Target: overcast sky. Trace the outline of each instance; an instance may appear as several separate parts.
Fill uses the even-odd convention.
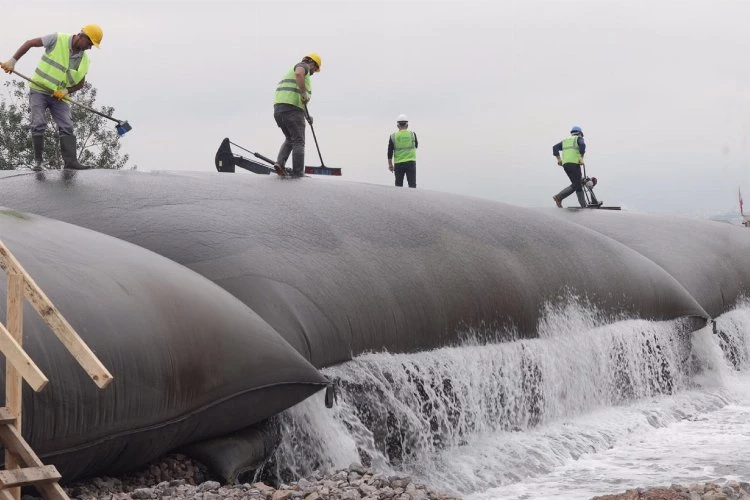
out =
[[[255,1],[41,2],[26,0],[3,3],[0,57],[6,61],[25,40],[55,32],[76,32],[86,23],[99,23],[105,31],[101,49],[92,49],[88,80],[98,89],[98,105],[114,106],[116,118],[127,119],[134,129],[123,137],[122,149],[140,169],[214,171],[213,157],[223,137],[273,158],[283,138],[273,119],[273,92],[282,74],[308,52],[318,51],[323,59],[322,73],[314,75],[310,108],[325,165],[342,167],[346,180],[392,185],[386,159],[387,142],[399,113],[407,114],[420,142],[417,179],[419,188],[477,196],[525,206],[552,206],[551,198],[568,180],[551,155],[551,146],[565,137],[573,124],[583,127],[587,144],[587,171],[601,181],[596,193],[607,203],[641,211],[698,214],[737,210],[737,187],[750,193],[750,0],[545,0]],[[32,74],[42,52],[34,48],[16,65],[19,72]],[[306,165],[321,164],[308,127]]]

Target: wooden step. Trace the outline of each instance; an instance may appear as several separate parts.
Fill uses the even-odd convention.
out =
[[[6,407],[0,407],[0,425],[11,424],[15,423],[15,418],[12,412]]]
[[[26,467],[42,467],[44,465],[30,446],[23,438],[15,426],[5,424],[0,426],[0,440],[8,451],[13,455],[21,466]]]
[[[55,466],[50,465],[39,467],[32,467],[7,470],[0,470],[0,488],[6,488],[18,486],[35,485],[42,483],[57,482],[61,477]]]

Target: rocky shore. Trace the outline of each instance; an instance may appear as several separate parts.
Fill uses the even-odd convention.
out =
[[[84,500],[95,499],[120,500],[133,499],[168,499],[172,500],[191,499],[213,500],[226,498],[248,500],[284,500],[293,499],[316,500],[328,499],[335,500],[365,500],[386,499],[409,500],[444,500],[460,498],[448,493],[440,492],[415,482],[409,476],[379,474],[357,464],[351,465],[348,469],[325,475],[319,474],[288,484],[281,484],[276,488],[261,482],[232,485],[223,485],[212,479],[206,467],[182,455],[177,454],[168,456],[137,473],[128,474],[118,478],[105,477],[93,478],[69,484],[64,487],[70,497]],[[31,500],[36,497],[24,495],[23,500]]]
[[[713,483],[695,483],[687,486],[674,484],[669,487],[642,488],[629,490],[623,493],[595,497],[591,500],[750,500],[750,483],[734,481],[729,481],[724,485]]]
[[[110,477],[91,478],[66,485],[64,488],[71,498],[86,500],[96,499],[117,500],[138,499],[142,500],[159,499],[179,500],[186,499],[216,500],[220,499],[265,500],[446,500],[461,498],[453,494],[439,491],[413,481],[411,477],[403,475],[384,475],[353,463],[348,469],[325,475],[318,474],[276,487],[260,482],[226,485],[214,480],[205,466],[180,454],[172,454],[154,463],[143,470],[116,478]],[[750,500],[750,482],[729,481],[725,484],[704,483],[633,489],[620,493],[594,497],[590,500]],[[22,500],[33,500],[40,497],[24,494]]]

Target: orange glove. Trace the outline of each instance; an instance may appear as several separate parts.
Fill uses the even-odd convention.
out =
[[[55,90],[52,95],[56,98],[60,100],[64,99],[68,94],[69,93],[67,89],[66,88],[62,88],[62,89]]]

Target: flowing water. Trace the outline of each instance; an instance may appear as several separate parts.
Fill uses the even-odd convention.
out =
[[[540,338],[481,344],[468,338],[459,346],[412,354],[370,353],[325,371],[338,387],[338,400],[332,409],[326,409],[319,394],[287,411],[281,418],[283,438],[274,460],[274,472],[286,480],[308,474],[314,470],[335,470],[360,461],[379,470],[405,472],[417,480],[470,499],[583,498],[639,487],[701,481],[748,480],[750,469],[750,377],[750,304],[744,302],[702,329],[689,319],[659,322],[622,318],[603,318],[594,308],[576,302],[557,308],[550,307],[539,325]]]

